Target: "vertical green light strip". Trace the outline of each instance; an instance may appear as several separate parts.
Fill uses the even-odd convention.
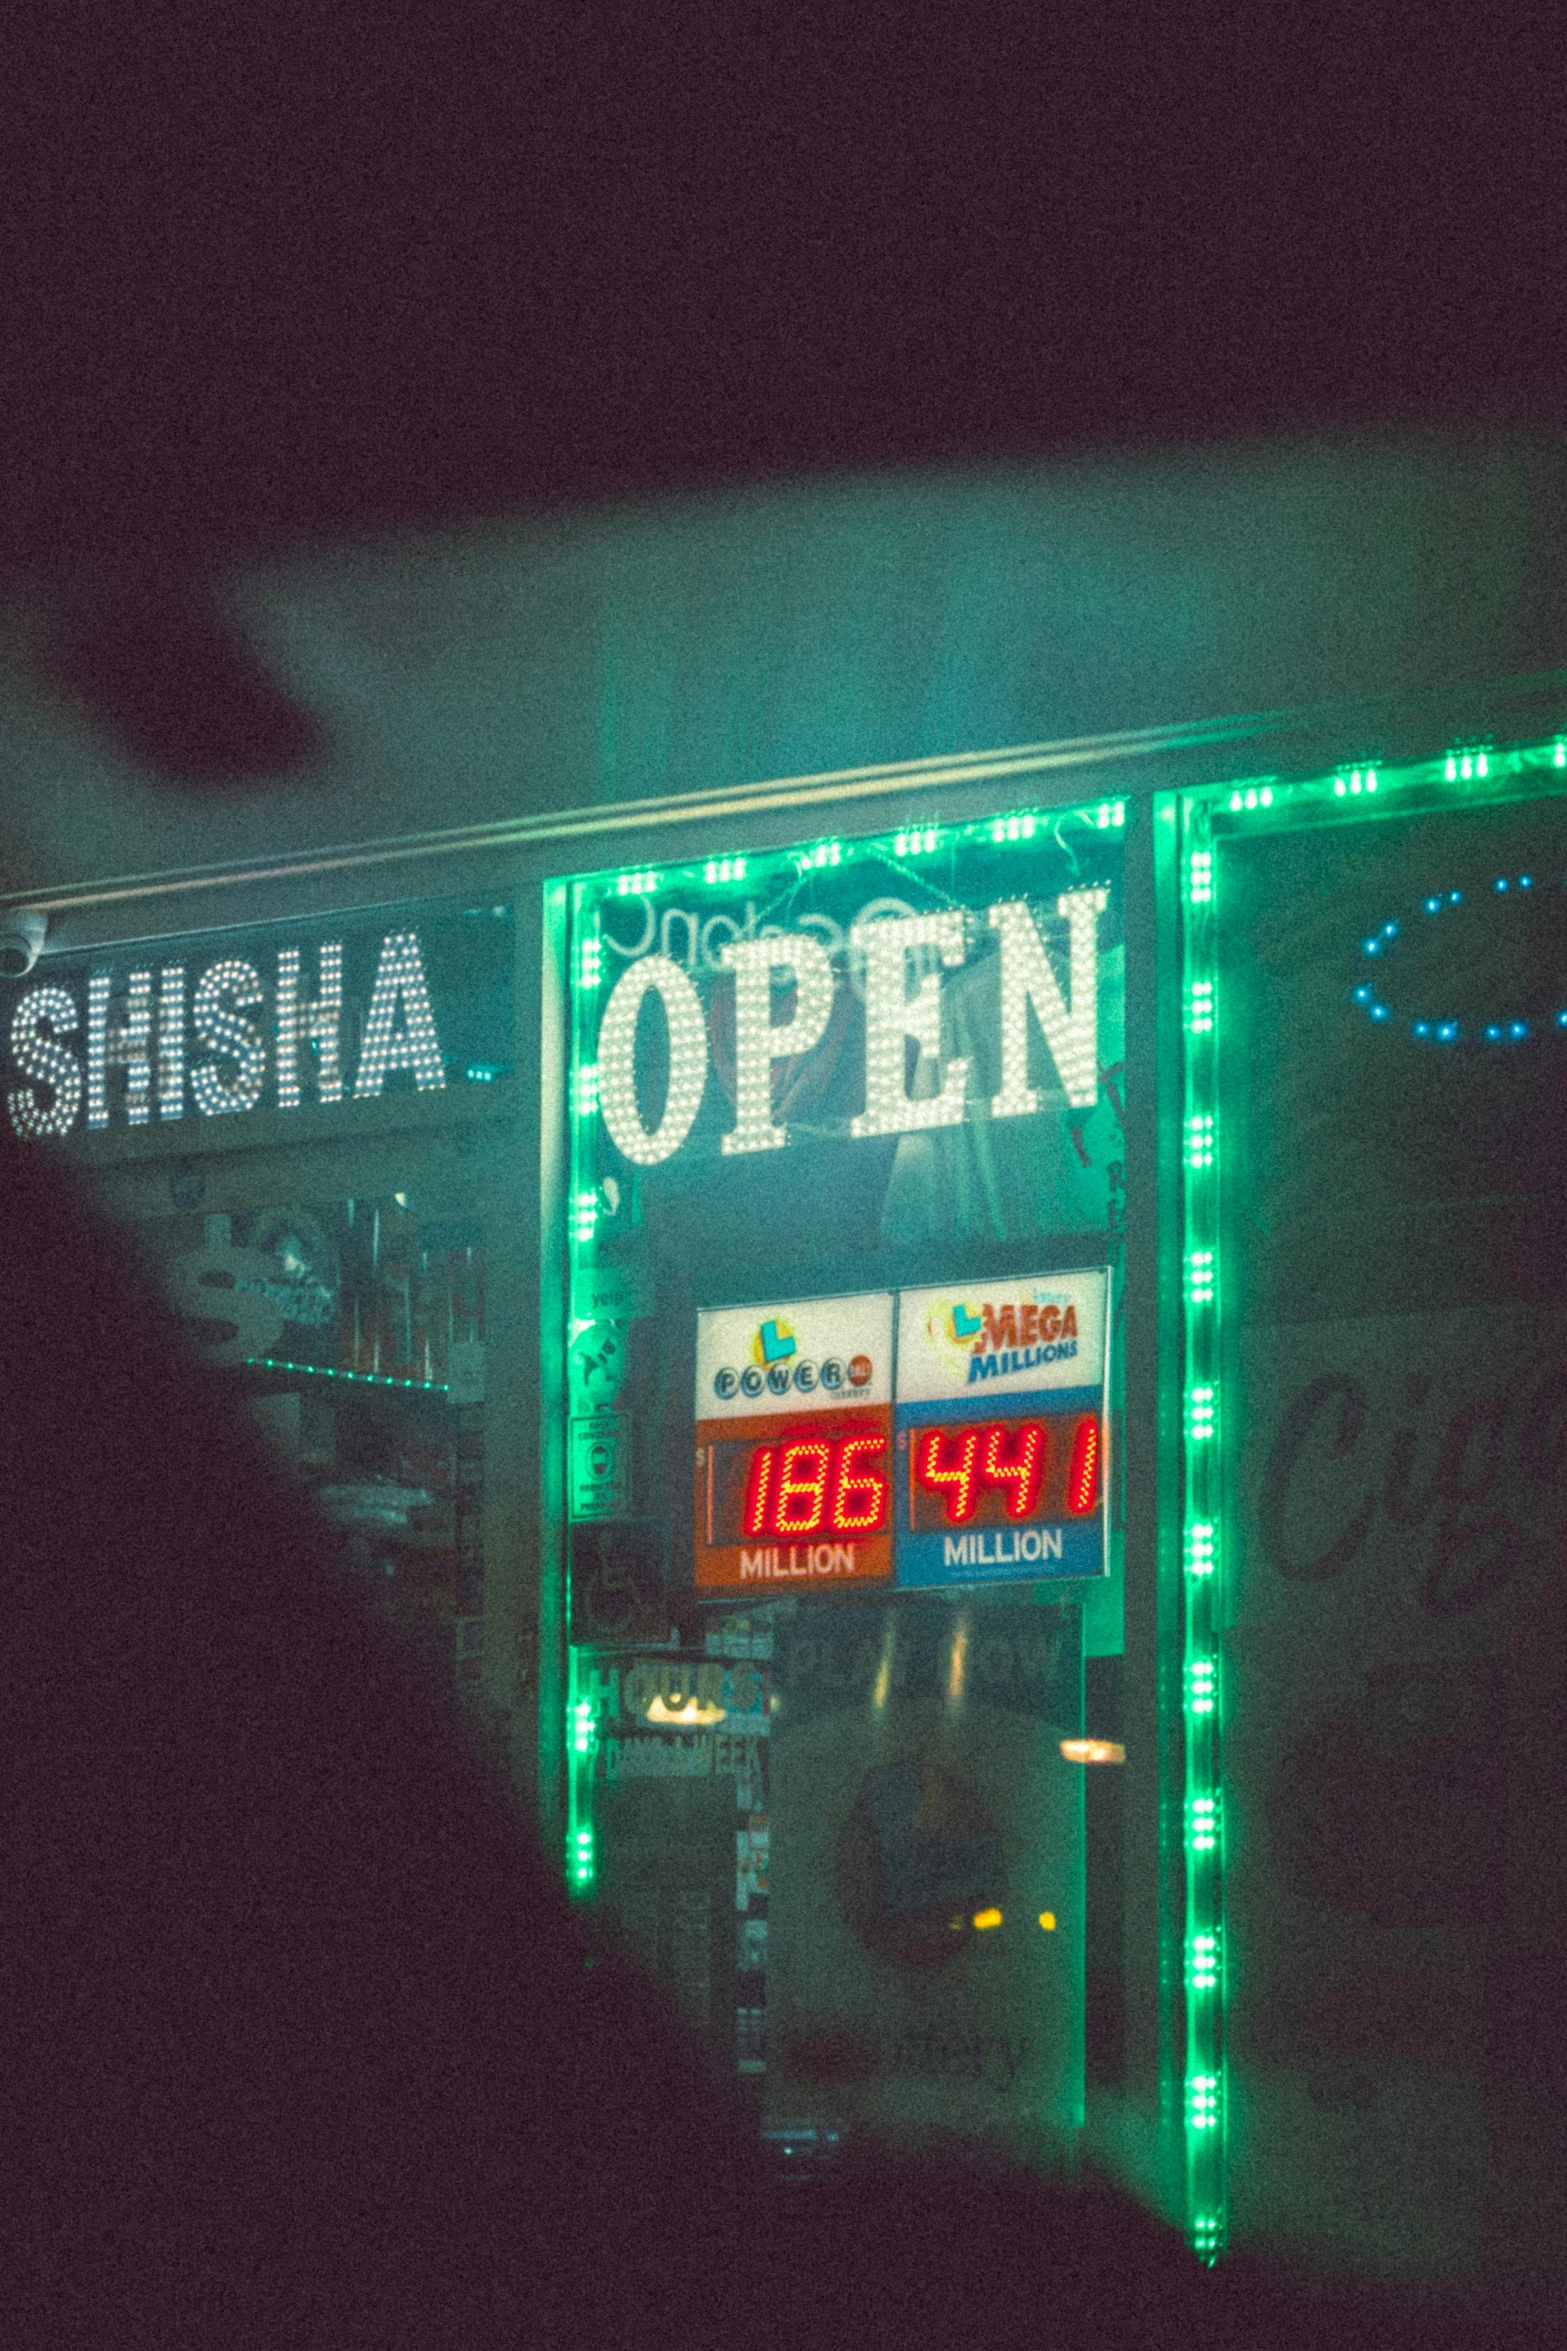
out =
[[[597,1733],[594,1703],[586,1685],[588,1678],[580,1648],[572,1646],[569,1653],[567,1771],[568,1775],[566,1878],[569,1895],[583,1899],[592,1893],[597,1875],[596,1835],[591,1803],[593,1762]]]
[[[590,885],[578,883],[573,890],[568,952],[570,1056],[568,1113],[569,1129],[567,1222],[568,1292],[566,1330],[568,1346],[577,1333],[571,1302],[576,1275],[595,1266],[598,1213],[596,1030],[604,960],[595,895]],[[578,1647],[569,1648],[566,1756],[566,1884],[571,1897],[584,1898],[592,1894],[598,1873],[592,1789],[595,1724],[586,1668]],[[569,1378],[568,1374],[567,1514],[569,1528],[571,1479]]]
[[[1219,980],[1216,951],[1215,865],[1209,797],[1192,795],[1183,802],[1181,851],[1183,1056],[1181,1237],[1183,1362],[1182,1707],[1184,1785],[1184,2139],[1187,2223],[1193,2247],[1210,2263],[1223,2250],[1227,2233],[1225,2144],[1227,2092],[1224,2034],[1223,1805],[1221,1778],[1222,1669],[1221,1465],[1223,1456],[1223,1403],[1220,1352],[1219,1233],[1220,1111],[1218,1093]]]

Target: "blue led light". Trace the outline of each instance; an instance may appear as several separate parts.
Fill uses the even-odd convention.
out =
[[[1539,1027],[1553,1025],[1559,1030],[1567,1029],[1567,1006],[1553,1015],[1529,1010],[1520,1016],[1473,1025],[1468,1033],[1471,1039],[1488,1043],[1527,1042]],[[1363,1007],[1368,1018],[1379,1023],[1394,1019],[1402,1028],[1407,1016],[1368,983],[1352,988],[1352,1000]],[[1409,1032],[1417,1039],[1430,1039],[1449,1044],[1460,1042],[1465,1032],[1457,1019],[1437,1019],[1427,1016],[1408,1017]],[[1362,953],[1387,957],[1401,934],[1398,918],[1386,920],[1371,936],[1362,939]],[[1429,916],[1463,904],[1463,891],[1454,889],[1425,895],[1417,902]],[[1494,877],[1493,894],[1506,894],[1510,889],[1529,890],[1533,885],[1532,874]]]

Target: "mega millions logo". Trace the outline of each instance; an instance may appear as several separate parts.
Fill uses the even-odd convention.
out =
[[[1030,1301],[1008,1301],[996,1309],[987,1303],[982,1310],[982,1328],[974,1340],[966,1374],[969,1382],[1036,1368],[1078,1356],[1078,1329],[1076,1303],[1068,1296],[1038,1290]]]

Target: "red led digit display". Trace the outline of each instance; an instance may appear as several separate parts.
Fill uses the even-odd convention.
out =
[[[1047,1434],[1040,1422],[1026,1422],[1011,1430],[998,1423],[984,1426],[980,1472],[987,1486],[1003,1492],[1008,1517],[1021,1520],[1035,1515],[1048,1454]]]
[[[1085,1416],[1079,1423],[1074,1435],[1067,1485],[1067,1510],[1070,1515],[1085,1516],[1092,1510],[1097,1499],[1100,1450],[1100,1433],[1098,1421],[1092,1416]]]
[[[745,1535],[754,1537],[768,1522],[777,1450],[776,1446],[762,1446],[752,1451],[745,1493],[742,1522]]]
[[[745,1435],[731,1427],[703,1432],[697,1455],[697,1582],[709,1589],[819,1574],[885,1581],[892,1579],[893,1459],[898,1461],[900,1523],[909,1535],[972,1534],[977,1542],[984,1530],[1082,1522],[1104,1507],[1106,1429],[1095,1412],[1040,1410],[1036,1408],[986,1417],[933,1419],[890,1427],[891,1413],[867,1410],[809,1416],[769,1415]]]
[[[1098,1417],[1090,1414],[924,1425],[910,1431],[910,1524],[913,1529],[1089,1515],[1098,1502],[1102,1441]]]
[[[801,1536],[821,1532],[827,1520],[829,1479],[834,1449],[826,1439],[807,1440],[797,1439],[784,1443],[779,1451],[771,1524],[764,1530],[782,1536]],[[764,1531],[763,1523],[749,1527],[747,1531],[757,1535]]]
[[[849,1435],[839,1441],[838,1475],[834,1491],[835,1534],[873,1534],[886,1524],[889,1486],[886,1472],[871,1465],[886,1452],[886,1437],[881,1433]]]
[[[915,1476],[919,1484],[943,1499],[946,1523],[957,1526],[972,1521],[983,1493],[1001,1493],[1006,1516],[1017,1521],[1035,1516],[1049,1453],[1047,1432],[1039,1420],[1015,1423],[975,1422],[921,1431],[916,1440]]]
[[[887,1434],[861,1429],[834,1435],[790,1435],[757,1445],[721,1441],[715,1448],[713,1542],[787,1540],[810,1537],[872,1536],[885,1530],[889,1515],[890,1481],[886,1466]],[[741,1496],[738,1514],[733,1507],[737,1487]]]
[[[935,1428],[916,1437],[916,1478],[927,1490],[942,1497],[948,1523],[959,1524],[972,1518],[975,1506],[975,1466],[981,1430],[973,1425],[950,1431]]]

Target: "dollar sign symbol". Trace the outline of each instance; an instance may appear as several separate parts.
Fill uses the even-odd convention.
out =
[[[603,1634],[625,1631],[632,1623],[641,1597],[635,1580],[622,1561],[610,1555],[600,1565],[592,1587],[592,1607]]]
[[[205,1362],[227,1366],[270,1354],[283,1330],[283,1315],[264,1285],[277,1282],[277,1269],[272,1260],[258,1251],[227,1247],[204,1247],[176,1261],[167,1276],[166,1295],[185,1327],[188,1338]]]

